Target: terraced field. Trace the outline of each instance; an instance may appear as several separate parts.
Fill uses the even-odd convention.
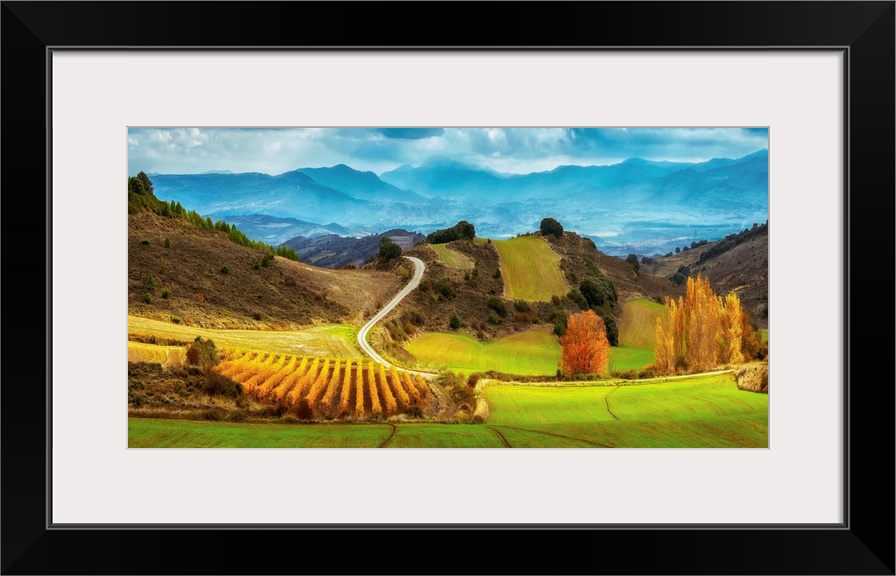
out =
[[[470,270],[474,268],[474,262],[467,257],[450,249],[446,244],[430,244],[431,248],[437,253],[442,263],[447,267],[464,270]]]
[[[487,423],[475,425],[413,423],[315,424],[279,424],[229,423],[129,418],[129,447],[295,447],[309,448],[364,447],[470,448],[483,447],[551,448],[648,447],[768,447],[768,395],[738,390],[730,373],[624,386],[543,386],[491,385],[486,388],[491,414]]]
[[[186,326],[128,315],[128,336],[154,337],[187,342],[193,341],[196,336],[213,340],[219,348],[229,348],[266,351],[289,354],[299,354],[350,359],[365,358],[354,344],[357,328],[350,325],[324,325],[297,331],[217,330]]]
[[[550,301],[553,295],[564,296],[570,291],[559,265],[559,257],[550,248],[549,244],[542,237],[522,236],[514,239],[494,241],[501,260],[500,264],[505,286],[505,297],[512,300],[518,299],[528,301]]]

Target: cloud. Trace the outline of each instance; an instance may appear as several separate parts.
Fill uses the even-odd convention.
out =
[[[764,128],[574,128],[552,127],[524,128],[503,127],[483,128],[234,128],[132,128],[128,134],[129,172],[197,173],[213,170],[278,174],[304,167],[330,166],[342,163],[360,170],[371,170],[378,173],[406,164],[419,165],[431,156],[440,155],[506,172],[523,173],[552,169],[563,164],[588,165],[614,163],[634,156],[651,160],[696,161],[720,157],[740,157],[768,146],[768,130]]]

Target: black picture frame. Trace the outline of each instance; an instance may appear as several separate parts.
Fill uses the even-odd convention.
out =
[[[2,565],[3,574],[261,573],[480,573],[759,574],[894,574],[894,391],[891,378],[892,341],[878,338],[861,344],[862,355],[875,361],[852,364],[850,338],[860,319],[850,316],[852,300],[866,291],[852,288],[852,270],[861,273],[863,286],[893,287],[894,141],[894,2],[801,2],[358,3],[2,2],[2,164],[4,245],[3,323],[2,454]],[[647,526],[584,530],[532,526],[520,527],[384,526],[377,530],[319,528],[312,530],[116,527],[64,529],[50,527],[47,510],[48,424],[43,417],[47,391],[39,367],[47,365],[50,338],[47,284],[50,256],[45,220],[49,172],[49,51],[58,46],[91,49],[293,47],[436,49],[474,47],[534,48],[771,49],[843,50],[848,66],[844,80],[845,132],[844,271],[821,271],[819,282],[843,282],[845,303],[833,302],[829,314],[844,308],[845,426],[844,524],[840,526],[737,527]],[[462,492],[483,482],[471,471],[469,487],[447,487],[458,501],[445,500],[442,505],[462,505]],[[750,478],[757,491],[775,478]],[[233,504],[248,505],[236,492]]]

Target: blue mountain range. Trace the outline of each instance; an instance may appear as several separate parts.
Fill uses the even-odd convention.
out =
[[[208,216],[238,225],[249,237],[271,243],[281,243],[295,236],[311,237],[331,233],[362,236],[398,227],[427,234],[465,219],[475,224],[478,236],[502,238],[537,229],[542,218],[554,217],[567,229],[594,239],[600,250],[613,255],[664,253],[697,239],[713,240],[768,219],[768,151],[761,150],[738,159],[713,159],[702,163],[658,162],[634,158],[609,166],[561,166],[552,170],[527,174],[508,174],[442,157],[433,157],[416,167],[406,166],[378,175],[341,164],[331,167],[303,168],[275,176],[260,173],[150,174],[156,195]]]

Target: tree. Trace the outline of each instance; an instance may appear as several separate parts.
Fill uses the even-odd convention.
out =
[[[566,332],[560,339],[562,354],[560,368],[566,375],[586,373],[606,375],[609,364],[609,342],[607,338],[605,324],[601,317],[591,310],[570,315],[567,320]]]
[[[454,312],[449,319],[449,327],[453,330],[459,329],[461,325],[461,321],[459,316]]]
[[[638,257],[634,254],[629,254],[626,259],[627,262],[637,271],[639,270],[640,266],[638,259]]]
[[[540,231],[543,236],[553,236],[559,238],[563,237],[563,227],[558,221],[552,218],[544,218],[540,224]]]
[[[396,259],[401,257],[402,251],[401,247],[394,243],[391,238],[387,236],[380,237],[379,248],[379,256],[384,258],[387,260]]]

